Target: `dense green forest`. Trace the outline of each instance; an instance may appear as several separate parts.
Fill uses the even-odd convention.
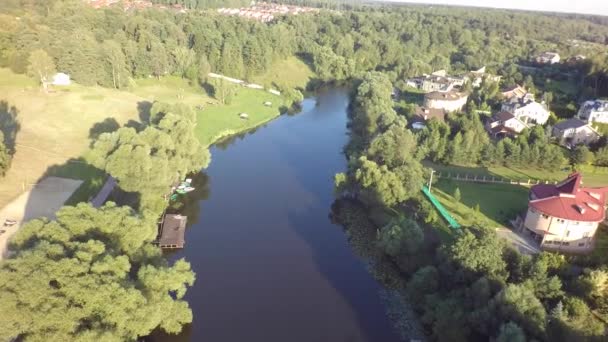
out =
[[[456,75],[486,65],[489,71],[503,76],[503,85],[522,83],[570,111],[559,111],[557,116],[570,117],[581,99],[608,95],[608,58],[605,53],[608,27],[602,18],[493,10],[415,6],[356,6],[356,10],[330,11],[286,17],[268,24],[220,15],[210,7],[243,5],[243,1],[154,1],[197,9],[184,14],[156,9],[126,12],[119,8],[94,9],[77,0],[11,0],[0,3],[0,66],[37,77],[43,84],[55,71],[68,73],[80,85],[127,88],[139,79],[176,75],[203,86],[210,71],[247,80],[270,69],[276,61],[295,56],[310,65],[317,76],[309,86],[345,81],[357,87],[352,105],[351,140],[347,148],[350,171],[336,176],[336,192],[346,198],[339,218],[355,235],[357,229],[371,230],[372,236],[359,242],[380,249],[405,283],[406,290],[430,337],[444,341],[496,340],[500,341],[549,340],[602,340],[606,328],[600,320],[608,317],[606,260],[587,258],[569,260],[550,253],[528,258],[512,251],[485,227],[469,227],[453,240],[441,245],[431,231],[438,217],[419,194],[428,172],[421,162],[425,159],[448,164],[525,165],[548,169],[564,162],[567,156],[548,140],[547,132],[537,127],[514,140],[489,141],[474,109],[495,107],[498,85],[485,84],[474,92],[466,113],[417,134],[407,129],[410,102],[401,113],[391,97],[393,87],[404,88],[404,79],[443,68]],[[165,206],[162,196],[172,182],[209,164],[209,153],[196,141],[192,128],[197,124],[191,108],[154,104],[149,120],[98,136],[90,153],[96,167],[116,177],[122,190],[138,194],[133,208],[110,205],[97,210],[85,205],[63,209],[55,221],[36,220],[24,227],[11,248],[16,253],[0,266],[0,331],[11,338],[68,340],[72,339],[135,340],[158,327],[174,333],[193,318],[183,298],[185,287],[195,280],[187,262],[181,261],[169,268],[158,251],[149,246],[155,230],[154,221]],[[565,58],[583,53],[590,57],[579,65],[524,73],[517,64],[527,64],[535,54],[549,50],[558,52]],[[552,77],[578,82],[575,93],[547,95]],[[42,264],[45,277],[29,282],[28,275]],[[324,1],[288,1],[299,4],[324,7]],[[110,296],[121,296],[118,307],[108,308]],[[391,213],[373,221],[369,212]],[[41,294],[30,298],[23,293]]]

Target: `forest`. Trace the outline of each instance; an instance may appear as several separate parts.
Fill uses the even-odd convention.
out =
[[[486,66],[490,72],[503,76],[505,85],[522,83],[548,94],[545,73],[527,74],[517,67],[543,51],[552,50],[568,57],[583,53],[590,57],[570,71],[569,79],[578,82],[576,94],[552,96],[557,107],[577,104],[580,100],[608,95],[608,55],[600,53],[608,42],[607,22],[591,17],[476,9],[412,6],[357,6],[305,15],[283,17],[268,24],[217,14],[215,6],[244,6],[243,2],[155,0],[164,4],[181,4],[196,11],[180,13],[155,9],[127,12],[117,8],[94,9],[77,0],[11,0],[0,3],[0,66],[35,77],[44,85],[53,72],[66,72],[80,85],[123,89],[140,79],[175,75],[197,86],[207,86],[209,71],[247,80],[272,68],[275,62],[297,56],[316,72],[309,88],[340,82],[354,87],[348,172],[336,175],[336,193],[346,199],[341,220],[353,235],[359,225],[379,233],[364,242],[380,249],[391,265],[396,265],[406,290],[426,330],[433,340],[448,341],[495,340],[500,341],[551,340],[601,340],[605,332],[604,321],[608,316],[606,259],[567,258],[545,253],[535,257],[522,256],[506,247],[487,227],[469,227],[448,243],[441,243],[431,231],[438,218],[432,207],[420,199],[420,189],[429,172],[422,164],[424,159],[447,164],[494,165],[530,165],[545,170],[572,160],[585,163],[585,150],[571,157],[549,142],[547,132],[537,127],[516,138],[490,142],[474,109],[495,107],[497,86],[484,85],[464,114],[419,134],[407,129],[408,104],[402,112],[390,97],[394,87],[404,88],[404,79],[443,68],[454,75]],[[136,340],[159,327],[172,334],[193,319],[183,295],[195,277],[185,260],[168,266],[158,251],[150,249],[156,216],[164,209],[163,193],[174,180],[207,166],[210,154],[193,137],[192,127],[197,124],[192,109],[156,103],[147,122],[100,135],[93,144],[91,155],[96,167],[116,177],[123,191],[139,194],[138,208],[106,206],[98,210],[83,204],[62,209],[55,221],[36,220],[24,227],[12,246],[16,254],[0,266],[0,312],[0,331],[10,338],[69,340],[73,339]],[[10,165],[10,148],[0,148],[0,168]],[[28,274],[42,264],[45,277],[28,283]],[[107,306],[107,296],[122,296],[121,306],[112,309]],[[297,4],[325,7],[325,1],[288,1]],[[37,296],[24,299],[24,281]],[[380,221],[368,213],[383,211]],[[596,151],[606,160],[607,149]],[[574,112],[560,112],[563,118]],[[52,306],[44,305],[52,297]]]

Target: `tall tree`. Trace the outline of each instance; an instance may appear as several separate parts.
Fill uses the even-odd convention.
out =
[[[41,49],[36,50],[32,51],[28,59],[28,66],[27,70],[29,75],[39,80],[40,83],[45,90],[47,89],[48,85],[56,71],[56,67],[54,62],[52,58],[47,54],[47,52]]]

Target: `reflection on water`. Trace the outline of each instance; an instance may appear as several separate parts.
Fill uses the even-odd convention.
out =
[[[347,93],[341,90],[329,90],[319,94],[316,100],[304,100],[300,114],[293,116],[285,115],[258,129],[223,141],[212,148],[212,162],[209,169],[194,178],[196,191],[188,195],[181,212],[189,216],[185,248],[172,254],[171,259],[186,257],[197,275],[196,283],[187,293],[186,298],[193,310],[194,320],[179,336],[154,336],[153,340],[176,341],[397,341],[382,302],[380,286],[367,271],[365,263],[353,253],[342,230],[331,222],[328,214],[333,200],[333,175],[345,169],[346,163],[341,151],[347,140],[346,127]]]

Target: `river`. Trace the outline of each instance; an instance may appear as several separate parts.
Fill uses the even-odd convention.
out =
[[[171,259],[186,257],[198,277],[195,283],[185,296],[193,310],[194,320],[180,336],[162,339],[174,341],[337,341],[398,341],[380,296],[381,287],[366,270],[365,262],[356,257],[351,250],[341,227],[332,224],[328,216],[333,199],[333,175],[347,168],[342,149],[347,141],[347,117],[348,95],[346,91],[333,89],[320,92],[316,98],[304,100],[301,113],[291,116],[284,115],[253,132],[211,149],[213,161],[205,173],[195,179],[198,198],[184,210],[190,216],[185,248],[171,255]]]

